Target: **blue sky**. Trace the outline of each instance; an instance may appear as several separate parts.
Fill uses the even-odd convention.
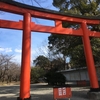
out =
[[[21,56],[22,40],[22,31],[16,30],[4,29],[0,28],[0,55],[1,53],[4,54],[13,55],[14,57],[13,56],[13,61],[14,61],[20,64],[21,62]],[[46,55],[47,53],[47,52],[48,36],[51,34],[42,33],[32,32],[32,36],[31,47],[32,47],[31,52],[31,61],[35,59],[38,55],[43,54],[41,55]],[[0,19],[4,19],[16,21],[23,20],[23,16],[14,14],[7,13],[5,12],[1,12],[0,15]],[[54,1],[51,0],[36,0],[40,2],[41,7],[48,8],[46,9],[59,10],[57,9],[56,8],[52,6],[52,2]],[[38,24],[43,24],[47,25],[54,26],[54,22],[52,21],[43,20],[35,18],[32,18],[32,21]],[[31,0],[15,0],[17,1],[31,5],[32,4]],[[34,7],[35,6],[39,6],[38,7],[40,6],[35,2],[33,2]]]

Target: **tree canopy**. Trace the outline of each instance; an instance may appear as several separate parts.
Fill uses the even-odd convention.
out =
[[[50,62],[48,58],[42,55],[38,56],[34,61],[33,59],[33,62],[35,65],[36,66],[43,68],[44,70],[48,70],[49,68]]]
[[[61,12],[74,14],[85,15],[90,16],[99,15],[100,13],[100,9],[99,4],[100,6],[100,0],[53,0],[53,5],[58,8],[59,8]]]
[[[52,51],[54,51],[54,55],[59,53],[63,55],[63,57],[70,57],[70,64],[74,67],[82,67],[86,66],[86,63],[84,54],[84,50],[83,46],[82,39],[81,37],[72,36],[62,35],[52,34],[48,37],[49,43],[49,49]],[[90,16],[99,16],[100,12],[100,1],[98,0],[53,0],[53,5],[58,8],[60,12],[64,12],[65,13],[81,15]],[[99,64],[100,60],[100,56],[98,56],[100,53],[100,47],[99,49],[100,43],[100,39],[98,38],[90,38],[91,43],[92,47],[94,60],[95,60],[95,64]],[[62,22],[62,26],[65,28],[69,27],[72,28],[77,29],[81,26],[79,24],[75,24],[66,22]],[[88,28],[89,29],[93,31],[95,30],[96,31],[100,31],[100,25],[93,26],[91,25],[92,26],[87,26]]]

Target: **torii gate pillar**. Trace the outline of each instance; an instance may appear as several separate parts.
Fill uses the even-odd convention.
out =
[[[20,98],[19,96],[18,100],[26,100],[24,99],[30,100],[30,58],[31,44],[31,14],[30,13],[26,13],[24,14],[23,27],[23,34],[22,49],[22,61],[21,72],[20,87]]]
[[[82,22],[81,26],[82,24],[83,36],[83,42],[84,48],[86,59],[88,71],[89,77],[90,79],[91,89],[95,89],[98,90],[99,88],[98,79],[97,78],[95,66],[93,57],[92,53],[91,44],[90,46],[90,41],[87,29],[87,25],[86,22]]]
[[[86,58],[88,72],[90,80],[90,84],[91,86],[90,90],[87,94],[89,95],[87,95],[89,99],[90,100],[100,100],[100,91],[99,93],[100,90],[97,77],[96,72],[94,61],[92,53],[91,44],[90,46],[90,41],[87,29],[87,25],[86,22],[82,22],[81,26],[83,31],[83,38],[82,36],[83,40],[84,50]]]

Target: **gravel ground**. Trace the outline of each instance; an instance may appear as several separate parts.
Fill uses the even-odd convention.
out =
[[[47,85],[48,84],[43,83],[41,84],[35,84],[31,85],[31,96],[32,100],[53,100],[53,88],[52,87]],[[16,99],[19,95],[19,86],[17,85],[13,86],[0,86],[0,100],[16,100]],[[71,96],[70,100],[88,100],[87,95],[87,91],[88,93],[89,89],[84,87],[85,88],[81,87],[73,87],[71,88],[72,92],[72,98]],[[62,100],[68,100],[68,98],[64,99],[59,99]]]

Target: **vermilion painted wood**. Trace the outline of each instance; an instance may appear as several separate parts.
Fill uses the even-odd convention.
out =
[[[71,22],[75,23],[73,22],[77,23],[81,23],[84,19],[85,20],[87,24],[100,24],[100,21],[98,20],[94,20],[88,19],[78,18],[66,16],[63,15],[50,13],[33,10],[29,10],[29,9],[22,8],[8,4],[0,2],[0,10],[1,10],[14,13],[16,14],[20,14],[23,15],[25,13],[30,13],[32,17],[36,17],[46,19],[54,20],[58,20]]]
[[[22,50],[22,60],[21,69],[21,73],[20,88],[20,98],[22,98],[22,100],[24,100],[24,98],[30,98],[30,65],[31,67],[30,62],[30,60],[31,56],[30,58],[31,50],[31,17],[30,13],[26,13],[24,14],[23,27],[23,35]]]
[[[88,66],[87,69],[88,67],[88,72],[91,86],[91,88],[99,88],[98,79],[97,80],[96,70],[94,66],[95,66],[93,57],[92,52],[92,50],[89,37],[88,33],[87,28],[86,22],[82,22],[82,26],[81,24],[83,31],[83,38],[82,36],[83,40],[84,50],[86,58],[87,66]]]
[[[40,32],[52,33],[53,35],[53,33],[56,34],[54,33],[59,34],[73,35],[78,36],[83,36],[83,33],[82,28],[75,30],[71,28],[62,28],[62,26],[58,26],[56,25],[55,27],[49,26],[47,26],[36,24],[33,22],[31,22],[31,31]],[[3,23],[1,24],[0,25],[1,28],[15,29],[18,30],[23,30],[23,25],[22,27],[23,21],[18,21],[20,22],[5,20],[0,20],[0,23]],[[100,37],[100,32],[92,31],[91,31],[87,29],[88,32],[87,32],[90,37]]]
[[[18,22],[16,21],[2,20],[0,20],[0,28],[6,28],[10,29],[23,30],[23,22],[21,21]]]

